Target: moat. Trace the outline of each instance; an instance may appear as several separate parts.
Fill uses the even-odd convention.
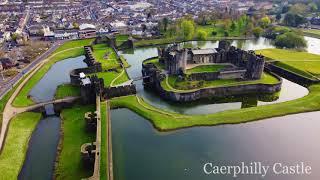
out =
[[[154,129],[147,120],[126,109],[118,109],[111,112],[114,162],[115,179],[193,179],[197,177],[203,179],[213,179],[204,175],[202,171],[202,163],[209,161],[214,161],[221,163],[228,161],[264,161],[271,164],[276,160],[281,160],[285,162],[304,161],[309,162],[315,169],[320,166],[320,161],[313,156],[320,150],[320,146],[315,146],[311,140],[319,136],[317,129],[320,125],[316,122],[317,113],[304,114],[245,124],[185,129],[167,133],[161,133]],[[142,81],[136,81],[137,94],[141,96],[149,103],[160,108],[184,114],[208,114],[222,111],[289,101],[303,97],[308,94],[308,89],[283,78],[282,88],[277,99],[265,100],[269,98],[253,96],[243,96],[232,100],[226,99],[222,102],[202,102],[190,103],[186,105],[164,101],[158,95],[143,88]],[[32,177],[41,177],[45,179],[52,177],[54,160],[59,137],[60,117],[50,117],[42,120],[39,124],[31,139],[26,160],[20,179],[26,179]],[[157,49],[153,47],[135,49],[133,54],[123,54],[131,66],[127,71],[130,78],[141,77],[141,65],[143,60],[157,55]],[[34,86],[34,97],[38,102],[52,99],[56,86],[69,81],[67,76],[62,81],[57,79],[57,84],[49,83],[49,77],[45,76],[37,85],[43,87],[49,85],[49,93],[42,93]],[[268,40],[260,39],[256,41],[234,41],[232,45],[241,46],[244,50],[270,48],[274,46]],[[69,70],[85,66],[80,57],[61,61],[61,64],[69,64],[68,69],[52,68],[48,73],[65,75]],[[217,42],[193,42],[185,44],[198,44],[201,48],[210,47],[217,47]],[[50,158],[40,166],[37,162],[39,156]],[[50,144],[48,152],[38,149],[45,143]],[[309,45],[308,52],[320,53],[313,45]],[[291,153],[287,152],[288,147],[292,147],[295,151]],[[310,136],[308,141],[302,140],[306,135]],[[299,141],[303,142],[305,146],[297,145]],[[303,153],[307,147],[310,153]],[[27,168],[29,174],[24,174]],[[315,177],[320,176],[314,172]],[[229,177],[217,177],[221,179]],[[294,179],[293,176],[287,179]],[[139,166],[135,165],[139,161]],[[251,152],[254,147],[254,153]],[[50,126],[50,130],[46,130]]]

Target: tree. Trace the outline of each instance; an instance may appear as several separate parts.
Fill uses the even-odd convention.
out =
[[[254,26],[252,22],[248,22],[250,23],[247,23],[245,33],[245,35],[249,35],[253,33]]]
[[[284,14],[288,12],[290,8],[289,6],[283,6],[281,12],[282,10],[282,14]]]
[[[216,36],[217,34],[217,32],[216,31],[212,31],[211,35],[212,33],[212,36]]]
[[[301,3],[296,3],[298,4],[293,4],[295,5],[291,6],[289,11],[294,14],[305,14],[307,10],[308,9],[306,5]]]
[[[317,4],[316,4],[313,2],[308,4],[308,9],[312,12],[317,12],[318,8]]]
[[[229,35],[228,31],[224,31],[224,36],[226,37],[230,36]]]
[[[167,30],[167,26],[168,28],[169,21],[167,17],[163,18],[162,22],[163,21],[164,30],[166,33]]]
[[[230,19],[227,19],[223,21],[223,27],[225,30],[229,30],[232,22],[231,21]]]
[[[198,19],[197,18],[197,23],[204,26],[205,25],[207,25],[209,20],[208,15],[202,12],[201,14],[200,12]]]
[[[258,38],[259,37],[262,35],[263,31],[264,30],[260,27],[255,27],[253,30],[253,35]]]
[[[141,27],[143,32],[145,32],[147,30],[147,26],[144,24],[142,24]]]
[[[79,29],[79,24],[77,22],[73,22],[73,24],[72,24],[75,29]]]
[[[236,25],[234,21],[233,20],[230,27],[231,31],[234,31],[236,29]]]
[[[261,18],[259,22],[260,26],[263,28],[267,28],[271,23],[271,21],[269,17],[268,16],[264,16],[266,17]]]
[[[303,36],[301,36],[293,32],[287,32],[287,33],[277,36],[277,37],[275,41],[275,45],[282,48],[302,48],[306,47],[307,44]]]
[[[289,13],[287,14],[286,14],[284,18],[283,23],[288,26],[296,27],[304,23],[306,23],[306,19],[302,16],[297,14]]]
[[[190,20],[184,19],[183,21],[182,19],[181,25],[181,29],[183,38],[186,39],[191,39],[193,36],[195,31],[195,27],[194,22]]]
[[[208,35],[207,36],[207,32],[203,30],[199,30],[197,33],[197,38],[200,40],[206,40]]]
[[[15,41],[19,38],[20,38],[20,35],[17,33],[13,33],[12,35],[11,33],[11,38],[14,42]]]
[[[280,13],[279,12],[276,16],[276,20],[279,21],[280,21],[282,17]]]

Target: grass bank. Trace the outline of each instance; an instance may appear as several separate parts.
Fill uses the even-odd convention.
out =
[[[26,112],[21,114],[20,114],[13,118],[9,126],[3,150],[0,156],[1,179],[13,179],[17,178],[22,167],[24,162],[27,150],[29,140],[37,124],[41,118],[41,114],[39,113]]]
[[[221,79],[210,81],[197,81],[179,80],[178,76],[173,76],[166,77],[166,79],[161,82],[161,85],[165,90],[175,92],[191,92],[196,91],[203,88],[209,88],[220,87],[225,86],[223,87],[230,86],[244,85],[253,84],[274,84],[279,83],[278,79],[272,75],[268,73],[263,73],[262,78],[258,80],[242,81],[234,79]]]
[[[108,178],[108,149],[107,151],[108,146],[107,142],[108,136],[107,118],[108,114],[106,114],[111,112],[107,112],[107,106],[106,102],[102,102],[101,105],[101,154],[100,159],[101,157],[100,166],[100,179],[103,180],[107,180]]]
[[[320,30],[314,29],[298,29],[302,31],[305,36],[313,37],[316,38],[320,38]]]
[[[213,72],[217,72],[221,70],[227,66],[223,65],[220,65],[216,64],[218,65],[202,65],[189,69],[188,69],[186,73],[188,74],[197,73]]]
[[[98,73],[95,73],[98,77],[103,79],[104,81],[104,86],[107,87],[114,86],[125,82],[129,80],[129,78],[124,68],[130,67],[126,60],[122,57],[118,58],[115,51],[110,47],[106,44],[97,44],[93,46],[93,54],[96,60],[102,64],[102,67],[103,71]],[[122,63],[124,67],[121,67],[120,63]]]
[[[84,117],[84,114],[89,111],[94,111],[95,109],[93,105],[87,106],[82,106],[78,105],[68,109],[63,110],[61,114],[62,120],[63,135],[62,146],[62,150],[59,157],[58,165],[56,169],[56,179],[72,179],[76,180],[89,177],[92,175],[93,171],[89,171],[83,167],[80,150],[82,144],[95,141],[95,133],[87,133],[85,127],[86,125]]]
[[[52,54],[48,59],[48,62],[43,65],[32,77],[24,86],[17,96],[13,102],[13,106],[20,107],[28,106],[34,104],[34,102],[28,97],[29,93],[31,90],[41,79],[49,70],[53,64],[57,62],[65,59],[79,56],[84,54],[84,50],[82,47],[85,45],[89,45],[94,40],[90,39],[89,39],[84,40],[72,41],[67,42],[60,47],[54,52]],[[72,49],[67,49],[70,48]]]
[[[111,102],[112,108],[127,108],[135,112],[145,118],[149,120],[154,126],[156,128],[162,131],[166,131],[183,128],[189,127],[200,126],[210,126],[224,124],[235,124],[242,123],[264,119],[274,117],[305,112],[317,111],[320,110],[320,84],[309,86],[310,91],[309,95],[299,99],[287,102],[269,105],[247,108],[246,109],[230,110],[213,114],[199,115],[184,115],[170,112],[162,110],[152,106],[144,101],[140,98],[135,96],[129,96],[118,98],[112,99]]]
[[[311,79],[315,79],[320,77],[320,55],[313,54],[305,52],[300,52],[291,50],[277,49],[263,49],[265,50],[260,50],[256,51],[257,54],[261,54],[271,59],[279,61],[279,62],[274,63],[277,65],[283,68],[296,73],[300,75]]]
[[[58,86],[55,94],[55,99],[62,99],[66,97],[73,97],[80,96],[80,88],[77,86],[76,86],[69,84],[63,84]]]

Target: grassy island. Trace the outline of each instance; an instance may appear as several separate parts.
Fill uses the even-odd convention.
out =
[[[202,88],[209,88],[227,86],[247,85],[248,84],[274,84],[279,83],[278,79],[272,75],[267,73],[264,73],[261,79],[257,80],[246,80],[248,81],[233,79],[221,79],[210,81],[197,81],[179,80],[178,76],[171,75],[161,82],[161,86],[166,90],[168,91],[179,92],[192,92],[198,90]]]

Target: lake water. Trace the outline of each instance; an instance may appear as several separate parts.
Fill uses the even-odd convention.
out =
[[[230,176],[220,175],[206,175],[203,170],[203,166],[207,161],[217,165],[239,165],[241,161],[246,163],[255,162],[261,162],[265,165],[271,166],[278,162],[288,165],[295,165],[301,161],[312,167],[312,174],[308,176],[304,175],[276,175],[270,169],[264,179],[300,180],[301,179],[312,180],[320,178],[320,158],[318,154],[320,147],[316,142],[320,135],[320,123],[319,118],[320,112],[309,113],[273,118],[267,120],[235,125],[225,125],[210,127],[198,127],[163,133],[155,130],[149,121],[127,109],[116,109],[111,112],[112,127],[114,171],[115,179],[138,180],[178,180],[182,179],[187,180],[235,179]],[[199,103],[187,105],[171,104],[163,100],[157,95],[144,90],[141,81],[136,81],[138,94],[154,106],[176,112],[187,114],[206,114],[231,109],[243,108],[243,102],[219,103]],[[155,47],[135,49],[133,54],[123,54],[132,66],[128,70],[129,77],[133,78],[141,76],[141,64],[144,59],[158,55]],[[287,101],[305,96],[309,93],[306,88],[284,79],[283,86],[278,100],[271,102],[265,102],[257,100],[256,105],[262,105]],[[274,48],[271,41],[262,38],[258,40],[233,41],[232,44],[246,50],[255,50],[269,48]],[[306,38],[308,42],[308,52],[320,55],[320,50],[316,48],[320,46],[320,39]],[[189,42],[184,46],[199,46],[203,48],[210,48],[219,46],[217,42]],[[237,179],[251,180],[262,179],[260,175],[251,175],[247,176],[241,176]]]
[[[47,105],[46,109],[50,116],[42,118],[32,135],[30,140],[28,149],[25,161],[21,171],[19,175],[19,179],[34,180],[41,180],[52,179],[54,171],[54,164],[56,156],[56,151],[57,147],[60,137],[60,127],[61,121],[60,117],[49,113],[53,113],[53,105]],[[86,67],[86,64],[83,62],[84,56],[79,56],[81,57],[67,59],[56,63],[52,67],[45,75],[33,88],[30,93],[33,99],[37,102],[44,102],[52,100],[54,96],[57,86],[66,83],[70,83],[69,72],[72,70],[78,68]]]

